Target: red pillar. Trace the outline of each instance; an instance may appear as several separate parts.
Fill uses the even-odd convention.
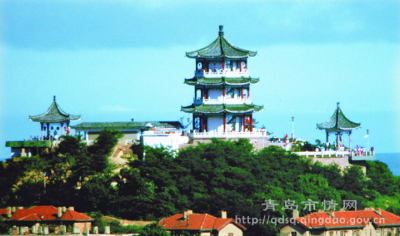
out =
[[[203,120],[202,124],[203,122],[203,132],[207,132],[206,127],[206,120],[204,114],[203,115],[202,120]]]
[[[204,95],[204,99],[207,99],[207,91],[204,87],[204,93],[203,91]]]
[[[241,89],[241,97],[243,100],[243,86]]]
[[[247,96],[249,99],[250,95],[250,86],[248,89],[248,96]]]
[[[243,132],[245,132],[246,126],[246,117],[247,116],[243,115]]]
[[[240,73],[242,70],[242,65],[241,61],[239,61]]]
[[[222,67],[224,71],[225,68],[225,60],[223,58]]]
[[[253,120],[251,115],[250,118],[250,132],[253,132]]]
[[[224,84],[223,89],[223,97],[225,97],[226,93],[226,89]]]
[[[226,113],[224,113],[224,132],[226,132]]]

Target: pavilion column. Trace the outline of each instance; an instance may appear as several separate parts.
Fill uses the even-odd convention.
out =
[[[349,144],[350,154],[352,152],[351,145],[352,142],[351,137],[351,130],[349,133]]]
[[[251,114],[250,119],[250,132],[253,132],[253,119]]]
[[[67,134],[67,135],[71,134],[68,132],[70,132],[69,128],[70,124],[69,120],[66,124],[67,124],[67,132],[66,130]]]
[[[65,123],[61,123],[61,137],[63,134],[64,129],[63,124]]]
[[[192,126],[193,131],[195,131],[195,117],[196,119],[195,115],[193,115]]]
[[[247,96],[249,99],[250,95],[250,86],[248,89],[248,94]]]
[[[203,132],[203,116],[202,114],[199,118],[200,120],[200,124],[199,131],[202,132]]]
[[[224,132],[226,132],[226,113],[224,113],[224,118],[223,116],[224,124]]]
[[[241,97],[243,100],[243,90],[244,90],[242,86],[241,91]]]
[[[330,143],[329,142],[329,132],[326,132],[326,142]]]
[[[226,95],[226,89],[224,84],[223,86],[223,95],[224,99]]]
[[[223,71],[225,68],[225,59],[223,59],[222,64]]]
[[[337,135],[337,140],[336,141],[337,145],[337,149],[339,147],[340,133],[339,132],[335,135]]]
[[[243,113],[243,127],[242,131],[245,132],[245,127],[246,127],[245,123],[246,119],[245,120],[245,116]]]
[[[41,127],[41,140],[44,140],[43,133],[43,123],[40,123]]]
[[[242,70],[242,65],[241,61],[239,61],[240,73]]]
[[[204,113],[202,119],[203,123],[202,121],[203,127],[203,132],[207,132],[206,127],[206,121]]]
[[[47,124],[47,137],[49,141],[50,139],[50,127],[48,122]]]

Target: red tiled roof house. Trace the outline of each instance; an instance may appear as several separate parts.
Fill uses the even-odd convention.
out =
[[[93,219],[84,214],[75,211],[73,207],[65,208],[67,207],[41,206],[33,206],[33,207],[25,209],[21,207],[8,207],[5,209],[0,209],[0,220],[9,224],[11,229],[12,226],[17,226],[20,234],[27,232],[32,233],[38,233],[42,231],[41,225],[49,226],[50,230],[56,232],[63,231],[67,231],[83,233],[85,229],[90,230]]]
[[[293,217],[290,222],[282,226],[280,230],[280,236],[312,236],[316,235],[321,236],[399,236],[400,226],[400,217],[384,210],[371,208],[365,208],[364,210],[346,211],[333,211],[327,212],[321,211],[312,213],[303,217],[299,217],[297,209],[293,213]]]
[[[231,218],[227,218],[227,214],[225,210],[221,212],[221,218],[216,217],[209,214],[194,213],[191,209],[183,213],[179,213],[169,217],[164,218],[159,221],[159,225],[163,227],[166,230],[172,235],[184,235],[185,231],[191,235],[208,236],[243,236],[243,231],[247,229],[242,225]]]

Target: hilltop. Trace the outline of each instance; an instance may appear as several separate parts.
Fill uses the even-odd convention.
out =
[[[356,200],[358,210],[367,207],[378,207],[400,215],[400,195],[397,191],[400,187],[400,178],[393,175],[385,164],[380,162],[367,162],[367,176],[356,166],[352,166],[342,171],[336,166],[325,166],[276,147],[269,147],[256,152],[248,140],[224,141],[213,139],[211,143],[186,148],[175,154],[164,148],[156,148],[137,146],[132,147],[132,156],[118,174],[111,171],[116,167],[108,162],[108,157],[114,156],[119,132],[103,131],[95,144],[89,147],[73,137],[66,137],[57,148],[30,158],[14,158],[0,163],[0,207],[41,205],[74,206],[76,210],[83,212],[97,212],[129,220],[140,220],[153,221],[189,209],[216,215],[222,209],[227,211],[228,217],[243,216],[257,217],[270,216],[291,216],[291,210],[281,208],[290,200],[297,204],[302,215],[312,212],[301,203],[310,199],[317,202],[315,210],[324,209],[324,199],[338,203],[336,210],[342,208],[342,200]],[[245,225],[248,229],[245,235],[274,234],[278,231],[273,223],[263,225]],[[271,199],[277,204],[275,210],[266,210],[265,202]]]

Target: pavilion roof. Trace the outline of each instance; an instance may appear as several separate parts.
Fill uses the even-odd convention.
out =
[[[354,129],[356,129],[360,127],[360,123],[356,123],[351,121],[347,118],[345,116],[341,110],[340,107],[340,103],[337,103],[337,108],[331,117],[324,123],[317,124],[317,128],[321,130],[325,130],[328,132],[338,132],[343,131],[348,132]]]
[[[255,84],[259,83],[259,78],[253,78],[249,77],[247,78],[243,77],[233,78],[226,77],[216,78],[197,78],[195,77],[191,79],[185,79],[185,83],[189,85],[238,85],[242,85]]]
[[[53,102],[51,105],[45,113],[34,116],[29,116],[30,120],[35,122],[48,123],[59,123],[63,122],[76,121],[81,119],[81,115],[72,115],[65,112],[64,112],[56,102],[56,98],[54,95]]]
[[[234,58],[238,59],[243,58],[254,57],[258,54],[255,52],[239,48],[234,46],[226,40],[223,36],[224,35],[223,30],[223,26],[220,26],[219,34],[217,39],[213,41],[210,45],[198,50],[186,53],[186,56],[190,58],[209,58],[207,59],[216,58]]]
[[[138,130],[142,129],[147,128],[149,124],[153,127],[176,128],[182,128],[182,124],[178,121],[144,121],[140,122],[84,122],[80,124],[70,127],[76,130],[102,130],[106,129],[127,130]]]
[[[182,230],[211,231],[215,230],[220,231],[230,224],[232,224],[236,226],[242,230],[246,230],[246,227],[236,221],[232,218],[221,218],[205,213],[191,213],[185,219],[182,213],[179,213],[172,216],[161,219],[158,224],[163,228],[167,230],[175,230],[179,231]]]
[[[203,104],[197,105],[193,105],[193,104],[185,107],[181,107],[181,111],[183,111],[189,113],[221,113],[225,112],[230,113],[243,113],[254,112],[258,112],[263,110],[263,106],[256,105],[252,104],[238,104],[232,105],[228,104],[208,105]]]

